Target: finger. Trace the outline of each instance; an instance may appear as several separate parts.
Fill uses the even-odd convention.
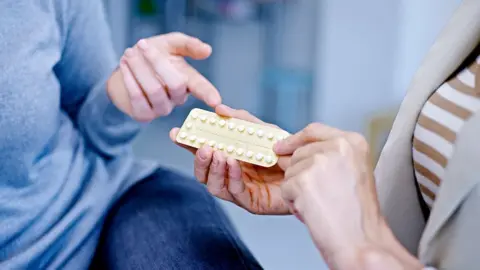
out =
[[[188,79],[187,83],[188,91],[195,97],[200,100],[201,100],[211,107],[215,107],[222,103],[221,97],[217,89],[203,76],[196,70],[187,63],[183,61],[182,63],[176,63],[180,68],[181,72],[185,74]]]
[[[320,153],[324,153],[331,150],[335,148],[335,144],[332,144],[332,141],[319,141],[321,142],[316,142],[308,144],[305,145],[297,149],[293,154],[291,160],[291,164],[292,166],[301,161],[310,158],[316,154]]]
[[[182,33],[174,32],[176,33],[170,33],[160,36],[159,35],[159,39],[164,40],[166,43],[168,51],[173,54],[192,58],[198,60],[202,60],[207,58],[211,55],[212,51],[211,46],[199,40],[198,38],[192,37]]]
[[[178,143],[176,139],[178,134],[180,130],[179,128],[174,128],[170,131],[169,135],[170,139],[176,144],[181,147],[187,150],[193,154],[196,154],[197,150],[196,148],[188,146],[189,145],[183,145],[185,144]]]
[[[318,123],[314,123],[309,125],[303,130],[280,141],[276,143],[274,147],[274,151],[279,155],[287,155],[292,154],[295,150],[304,145],[312,142],[328,140],[340,136],[343,132],[334,128]]]
[[[291,178],[295,178],[296,177],[307,170],[309,168],[312,166],[313,161],[310,157],[309,159],[303,159],[296,163],[291,165],[285,172],[285,176],[284,176],[286,181],[290,181]]]
[[[293,201],[286,201],[286,203],[289,209],[289,212],[295,216],[300,222],[304,223],[304,219],[303,218],[299,212],[296,208]]]
[[[256,123],[264,124],[266,123],[262,121],[248,112],[244,110],[237,110],[223,104],[219,105],[215,107],[215,112],[218,114],[223,116],[236,118]]]
[[[203,147],[198,150],[195,156],[194,163],[194,174],[197,179],[199,182],[204,184],[208,182],[209,176],[209,171],[210,167],[213,163],[212,158],[213,160],[213,151],[210,147],[206,146],[207,147]]]
[[[215,107],[215,112],[218,114],[223,116],[236,118],[251,122],[265,125],[276,128],[280,128],[278,126],[268,123],[265,122],[256,117],[245,110],[237,110],[223,104],[219,105]]]
[[[120,71],[121,71],[125,86],[127,90],[132,108],[132,113],[135,119],[143,122],[152,120],[154,117],[154,113],[149,104],[142,91],[139,87],[134,77],[126,63],[123,61],[121,61],[120,66]]]
[[[126,60],[131,71],[145,93],[156,115],[164,116],[169,114],[173,108],[173,104],[168,97],[162,84],[157,78],[155,74],[148,64],[145,59],[138,51],[139,50],[128,48],[125,53]]]
[[[291,156],[280,156],[277,163],[280,168],[284,171],[288,170],[287,169],[291,164]]]
[[[162,55],[159,50],[149,44],[146,40],[142,39],[137,43],[138,47],[142,50],[143,54],[148,62],[152,68],[164,83],[168,90],[168,94],[175,105],[179,105],[183,102],[187,93],[187,80],[186,76],[179,72],[175,66],[170,62],[167,55]]]
[[[281,195],[284,200],[288,202],[292,202],[294,203],[301,193],[301,190],[297,182],[294,178],[284,182],[281,186]]]
[[[225,176],[226,166],[226,157],[224,153],[216,150],[213,154],[213,158],[209,168],[207,184],[207,188],[211,194],[218,196],[224,191],[225,185],[225,180],[226,174]]]
[[[228,189],[230,193],[234,196],[243,193],[245,190],[245,185],[241,178],[241,169],[240,165],[238,161],[230,157],[227,158],[228,176],[229,181],[228,185]]]

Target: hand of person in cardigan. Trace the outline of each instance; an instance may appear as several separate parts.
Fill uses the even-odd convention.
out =
[[[422,265],[403,248],[393,235],[380,211],[377,197],[374,177],[369,150],[369,145],[361,135],[332,128],[319,123],[315,123],[275,145],[275,150],[278,155],[285,156],[292,155],[290,163],[285,172],[285,179],[282,186],[282,195],[293,213],[307,226],[316,245],[331,269],[422,269]]]

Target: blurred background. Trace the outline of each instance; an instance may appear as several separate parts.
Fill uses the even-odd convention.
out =
[[[410,80],[428,49],[461,0],[366,0],[362,1],[354,0],[104,0],[112,31],[112,36],[119,58],[125,49],[141,38],[174,31],[180,31],[198,37],[213,46],[213,54],[208,60],[190,62],[219,89],[226,105],[247,110],[266,121],[274,123],[291,132],[297,131],[313,120],[344,129],[361,132],[371,140],[373,151],[377,152],[383,144],[397,108],[402,100]],[[222,203],[248,246],[266,269],[327,269],[303,226],[292,217],[275,217],[253,216],[236,207]],[[186,105],[175,110],[170,116],[154,122],[140,135],[135,144],[135,150],[138,156],[159,160],[166,166],[191,175],[193,170],[193,157],[169,141],[168,132],[172,127],[180,125],[190,110],[195,107],[206,108],[203,104],[191,98]]]

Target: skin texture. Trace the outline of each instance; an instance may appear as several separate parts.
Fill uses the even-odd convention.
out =
[[[190,94],[203,101],[211,107],[221,104],[221,98],[216,88],[196,70],[185,61],[185,57],[201,60],[207,58],[211,55],[212,49],[209,45],[197,39],[181,33],[170,33],[140,40],[134,47],[126,49],[120,61],[119,67],[112,75],[107,83],[107,92],[113,103],[122,111],[136,120],[142,122],[150,122],[156,118],[170,114],[174,107],[184,104]]]
[[[213,195],[236,204],[254,214],[264,214],[281,215],[293,213],[307,226],[317,247],[331,269],[422,269],[421,263],[404,249],[394,237],[379,210],[372,167],[370,163],[368,145],[362,136],[316,123],[310,125],[303,130],[276,144],[274,151],[280,156],[278,164],[269,169],[237,161],[207,147],[198,150],[182,146],[195,155],[195,176]],[[138,121],[147,122],[170,113],[174,107],[183,104],[190,94],[214,108],[218,114],[259,123],[263,122],[245,111],[233,109],[221,104],[220,95],[213,85],[187,63],[184,58],[205,59],[211,54],[211,47],[197,39],[178,33],[172,33],[138,41],[134,47],[127,49],[122,57],[118,68],[107,82],[107,92],[113,103],[122,111]],[[178,127],[169,133],[174,142]]]
[[[221,153],[208,148],[198,149],[186,148],[195,155],[195,175],[200,182],[206,184],[211,193],[220,198],[234,203],[255,214],[295,214],[307,227],[319,251],[331,269],[422,269],[422,264],[407,252],[395,238],[380,212],[376,191],[368,144],[361,135],[332,128],[315,122],[299,132],[276,144],[274,150],[280,157],[278,165],[272,168],[262,168],[231,159],[225,159]],[[216,107],[216,113],[255,122],[262,122],[247,112],[232,109],[224,105]],[[173,141],[179,129],[173,129],[170,134]]]
[[[210,147],[206,146],[198,150],[184,145],[179,145],[195,155],[195,168],[194,172],[195,176],[201,183],[205,184],[210,192],[221,199],[234,203],[252,213],[259,214],[271,214],[282,215],[290,213],[287,205],[281,197],[281,189],[280,187],[284,177],[284,171],[289,162],[290,157],[282,157],[276,165],[270,168],[266,168],[238,161],[231,158],[227,158],[222,152],[215,152]],[[257,123],[265,123],[245,111],[232,109],[224,105],[218,105],[215,110],[217,114],[229,117],[233,117]],[[170,137],[174,143],[175,138],[178,133],[179,129],[175,128],[170,133]]]
[[[338,130],[318,123],[314,123],[276,145],[274,150],[280,155],[292,155],[290,166],[286,169],[284,182],[282,186],[282,196],[307,226],[316,245],[329,265],[333,269],[422,269],[422,265],[401,246],[393,235],[381,214],[377,197],[368,143],[360,134]]]

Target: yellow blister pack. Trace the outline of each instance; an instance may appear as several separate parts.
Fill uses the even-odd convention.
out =
[[[223,151],[226,155],[235,159],[264,167],[270,167],[276,164],[278,160],[278,156],[273,152],[273,146],[278,141],[284,139],[291,134],[283,130],[265,125],[251,122],[239,119],[220,116],[212,112],[196,108],[191,110],[178,133],[176,139],[178,143],[190,146],[196,148],[200,148],[205,145],[208,145],[217,151]]]

